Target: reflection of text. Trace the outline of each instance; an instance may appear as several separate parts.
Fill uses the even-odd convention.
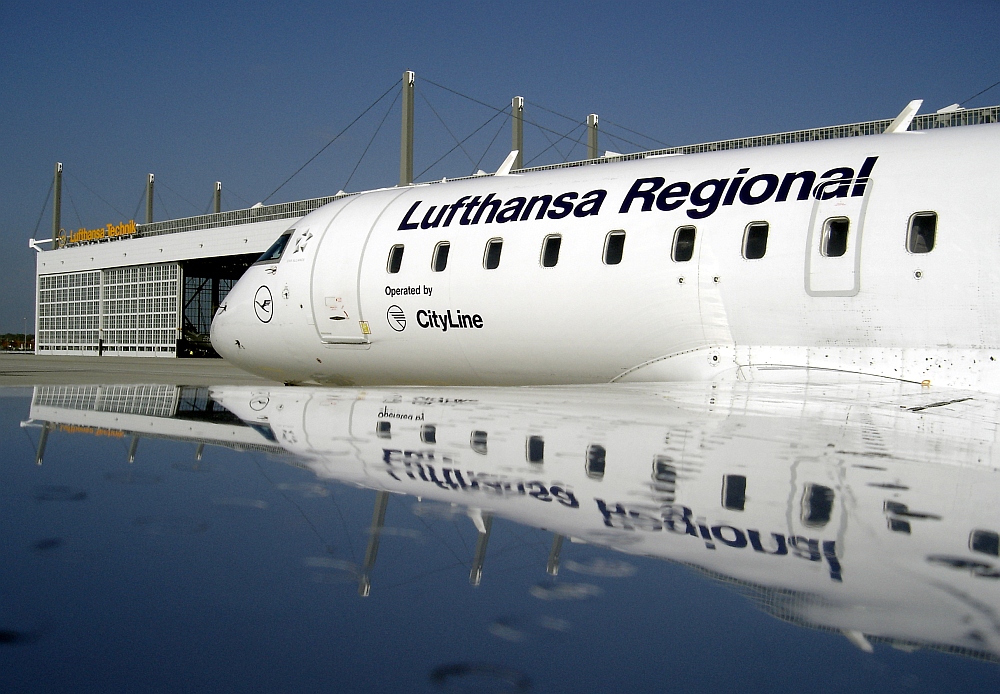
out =
[[[118,438],[124,437],[124,432],[116,430],[87,426],[60,424],[58,430],[69,433],[83,433],[92,434],[96,436],[104,436]]]
[[[693,517],[692,509],[679,505],[667,505],[657,514],[644,511],[628,510],[621,504],[607,504],[604,500],[595,499],[607,527],[629,531],[666,532],[700,538],[708,550],[716,550],[719,545],[736,549],[744,549],[750,546],[755,552],[777,556],[795,556],[805,560],[816,562],[827,561],[831,580],[842,582],[841,566],[836,555],[835,541],[822,541],[805,537],[772,532],[769,538],[763,539],[759,530],[751,529],[744,530],[728,524],[710,525],[703,519]]]
[[[529,496],[545,502],[555,501],[569,508],[579,508],[579,503],[572,491],[559,486],[548,486],[540,481],[531,481],[472,471],[463,472],[452,466],[453,461],[446,456],[437,457],[434,452],[388,449],[383,449],[383,460],[388,467],[387,472],[394,480],[403,481],[401,476],[434,484],[444,490],[458,490],[484,493],[507,497],[514,496]]]

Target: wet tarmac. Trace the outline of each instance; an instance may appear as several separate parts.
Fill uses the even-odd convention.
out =
[[[0,389],[0,666],[0,691],[468,692],[995,691],[1000,657],[1000,462],[995,429],[1000,401],[893,385],[801,388],[752,384],[557,388],[290,388],[257,381],[209,381],[222,362],[142,360],[144,380],[98,382],[73,359],[34,361],[19,362],[79,381]],[[5,373],[29,370],[4,360]]]
[[[242,370],[220,359],[153,357],[41,356],[19,353],[0,353],[0,386],[29,386],[47,384],[94,384],[139,383],[205,385],[224,383],[235,384],[273,383]]]

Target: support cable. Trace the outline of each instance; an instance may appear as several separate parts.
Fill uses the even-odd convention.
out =
[[[136,206],[135,210],[131,218],[131,219],[135,220],[138,216],[139,210],[143,202],[145,195],[145,187],[144,187]]]
[[[370,147],[383,126],[387,118],[392,111],[401,93],[397,93],[379,124],[355,165],[350,175],[341,190],[346,190],[355,173],[369,150]]]
[[[960,101],[960,106],[970,101],[992,89],[1000,85],[1000,81],[998,81],[986,88],[961,102]]]
[[[172,217],[167,209],[165,204],[159,191],[159,186],[156,186],[154,189],[155,198],[159,200],[162,207],[165,215],[165,219],[171,219]]]
[[[616,136],[612,135],[605,130],[602,135],[611,141],[612,146],[614,146],[616,150],[619,149],[619,145],[615,145],[615,142],[623,143],[628,142]],[[623,146],[621,149],[625,149]]]
[[[573,153],[578,145],[583,144],[578,141],[574,141],[574,143],[567,154],[567,161],[569,161],[573,154]],[[584,130],[586,130],[586,125],[584,125]]]
[[[431,110],[441,123],[445,129],[455,142],[459,144],[459,146],[465,154],[472,164],[476,164],[472,157],[464,147],[459,143],[458,139],[444,121],[443,119],[434,108],[424,94],[420,91],[420,95]]]
[[[505,114],[505,111],[500,110],[489,119],[473,131],[461,141],[464,143],[474,135],[499,116]],[[418,178],[435,166],[454,151],[460,145],[456,145],[443,155],[433,163],[414,177]]]
[[[36,236],[39,228],[42,217],[43,217],[54,188],[54,179],[50,181],[50,185],[45,200],[41,209],[32,234],[32,239]]]
[[[669,148],[669,144],[647,135],[618,124],[601,116],[601,121],[602,125],[611,125],[618,128],[639,136]],[[578,122],[578,119],[566,115],[555,111],[539,104],[526,100],[527,104],[573,122]],[[643,147],[643,145],[625,140],[623,137],[618,139],[638,147]]]
[[[464,98],[496,111],[506,113],[507,109],[501,109],[459,92],[439,84],[423,76],[422,81],[433,85]],[[559,136],[559,132],[546,127],[524,117],[523,122],[530,124]],[[577,144],[585,145],[585,142],[578,142]]]
[[[79,227],[83,229],[84,225],[82,219],[75,204],[75,202],[68,187],[65,190],[66,194],[70,201],[75,214],[78,220]]]
[[[85,182],[70,171],[66,171],[67,174],[82,185],[99,199],[110,207],[122,217],[126,215],[87,185]]]
[[[566,156],[562,152],[556,145],[558,142],[558,140],[554,142],[544,130],[540,130],[541,133],[549,143],[550,147],[540,153],[530,161],[533,161],[550,148],[554,148],[564,162],[567,161]],[[579,125],[577,123],[577,128]]]
[[[402,80],[400,79],[395,82],[379,97],[335,136],[315,154],[302,165],[266,197],[261,202],[265,202],[275,195],[275,194],[321,154],[382,100],[388,94],[400,84]]]
[[[473,175],[479,170],[482,162],[495,142],[500,133],[508,123],[505,119],[501,123],[486,149],[483,153],[478,162],[474,163]]]
[[[158,186],[162,186],[174,194],[183,201],[188,203],[197,213],[198,207],[188,199],[173,189],[163,181],[157,181]]]
[[[586,128],[586,124],[580,124],[567,134],[563,135],[544,150],[543,150],[525,164],[526,166],[537,159],[550,149],[554,148],[557,143],[563,139],[567,139],[575,143],[573,147],[568,153],[564,155],[560,152],[563,157],[564,161],[569,161],[569,157],[576,145],[581,143],[579,141],[571,137],[572,134],[581,128]],[[556,151],[559,152],[559,151],[556,147]]]
[[[231,194],[240,200],[249,207],[254,203],[252,203],[244,197],[240,195],[227,183],[223,190],[224,194]]]

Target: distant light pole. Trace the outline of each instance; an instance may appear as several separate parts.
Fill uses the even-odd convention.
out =
[[[23,335],[22,350],[25,351],[27,350],[26,329],[26,317],[23,317]]]

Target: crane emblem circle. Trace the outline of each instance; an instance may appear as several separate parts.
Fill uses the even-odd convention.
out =
[[[391,328],[395,331],[400,332],[404,330],[406,325],[406,319],[403,310],[397,305],[391,305],[387,311],[387,320]]]
[[[267,286],[261,286],[257,291],[254,298],[254,308],[257,318],[264,323],[268,323],[271,319],[273,315],[273,304],[271,292]]]

